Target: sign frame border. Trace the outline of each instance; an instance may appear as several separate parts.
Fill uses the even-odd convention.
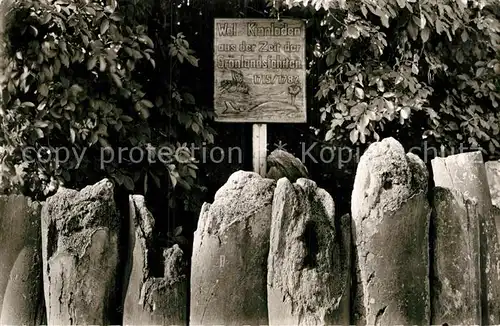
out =
[[[308,114],[307,113],[308,106],[307,105],[307,59],[306,44],[307,46],[306,37],[306,29],[307,25],[305,19],[295,18],[286,18],[281,20],[269,18],[214,18],[213,33],[213,61],[214,67],[213,76],[214,80],[213,85],[213,99],[214,121],[220,123],[242,123],[265,124],[276,124],[291,123],[298,124],[307,123]],[[304,43],[302,52],[304,60],[304,67],[302,70],[302,77],[304,81],[303,95],[302,95],[304,106],[303,110],[304,116],[299,119],[290,119],[286,121],[280,121],[264,119],[245,119],[225,118],[222,119],[217,116],[216,107],[216,94],[217,84],[215,79],[216,67],[216,59],[215,54],[218,53],[216,39],[216,27],[217,21],[243,21],[241,20],[268,22],[279,22],[295,20],[303,22],[304,32],[303,39]]]

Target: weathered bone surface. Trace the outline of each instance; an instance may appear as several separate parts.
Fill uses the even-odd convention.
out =
[[[48,199],[42,210],[42,246],[44,291],[47,310],[47,323],[51,325],[88,324],[110,324],[111,311],[115,310],[116,296],[118,253],[118,241],[120,221],[113,197],[113,185],[109,180],[105,179],[95,184],[78,191],[60,188],[56,194]]]
[[[486,172],[491,196],[492,200],[492,204],[500,208],[500,161],[490,161],[485,163]]]
[[[124,304],[123,325],[187,325],[187,307],[188,291],[187,278],[185,274],[185,259],[182,251],[177,244],[170,248],[164,250],[164,277],[151,277],[151,271],[148,261],[148,252],[151,248],[154,219],[145,204],[144,197],[139,195],[134,195],[129,198],[130,213],[129,248],[130,255],[127,262],[127,287]]]
[[[278,181],[274,195],[267,283],[269,315],[269,325],[348,325],[350,316],[350,225],[350,215],[336,221],[334,211],[334,201],[330,195],[310,180],[301,178],[294,185],[285,177]]]
[[[0,196],[0,321],[0,325],[37,325],[45,323],[44,319],[43,291],[42,287],[40,219],[41,203],[33,202],[27,197],[16,195]]]
[[[267,298],[267,261],[269,249],[269,235],[271,220],[271,205],[276,181],[262,178],[257,173],[238,171],[231,176],[226,183],[216,194],[213,204],[203,204],[195,236],[193,249],[191,275],[190,323],[191,325],[268,325]]]
[[[443,158],[432,159],[432,165],[435,185],[459,192],[466,198],[477,202],[477,211],[479,215],[480,249],[481,293],[481,303],[482,325],[496,325],[500,323],[500,248],[490,191],[484,162],[480,151],[458,154]]]
[[[433,210],[430,233],[432,237],[430,243],[430,248],[433,258],[431,280],[432,295],[431,300],[431,325],[481,325],[480,274],[479,217],[476,206],[477,202],[467,199],[458,191],[437,187],[433,190]]]
[[[284,177],[288,178],[290,182],[294,182],[300,178],[308,178],[309,175],[307,169],[300,160],[291,154],[287,152],[282,150],[276,149],[267,157],[267,163],[269,170],[266,177],[271,179],[278,180]]]
[[[371,145],[361,158],[357,170],[352,197],[352,212],[355,230],[356,251],[359,265],[360,290],[356,301],[362,301],[359,318],[369,325],[422,324],[429,324],[430,314],[429,279],[428,230],[430,215],[430,209],[427,199],[427,170],[423,162],[413,154],[406,154],[401,144],[391,137]]]
[[[495,212],[500,211],[500,161],[490,161],[485,163],[485,165],[490,193]],[[500,214],[496,213],[494,214],[498,237],[500,237]]]

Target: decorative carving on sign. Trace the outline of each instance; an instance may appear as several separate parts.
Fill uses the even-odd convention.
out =
[[[231,70],[232,79],[226,80],[222,80],[220,83],[220,93],[228,92],[230,93],[237,92],[245,94],[248,94],[250,89],[248,85],[244,80],[243,74],[241,71]]]
[[[217,122],[249,122],[258,123],[287,122],[306,122],[305,65],[305,26],[302,20],[286,20],[280,21],[265,19],[215,19],[215,28],[214,57],[215,71],[214,103]]]

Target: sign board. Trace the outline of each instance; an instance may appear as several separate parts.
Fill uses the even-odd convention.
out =
[[[242,19],[215,19],[214,58],[215,70],[214,93],[215,120],[221,122],[282,123],[301,123],[306,122],[306,94],[305,25],[302,20]]]

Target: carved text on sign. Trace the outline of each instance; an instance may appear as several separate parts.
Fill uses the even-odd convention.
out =
[[[216,120],[224,122],[252,122],[256,123],[277,122],[306,122],[305,79],[305,27],[302,20],[288,20],[280,21],[264,19],[216,19],[215,24],[214,60],[215,74],[214,100]]]

